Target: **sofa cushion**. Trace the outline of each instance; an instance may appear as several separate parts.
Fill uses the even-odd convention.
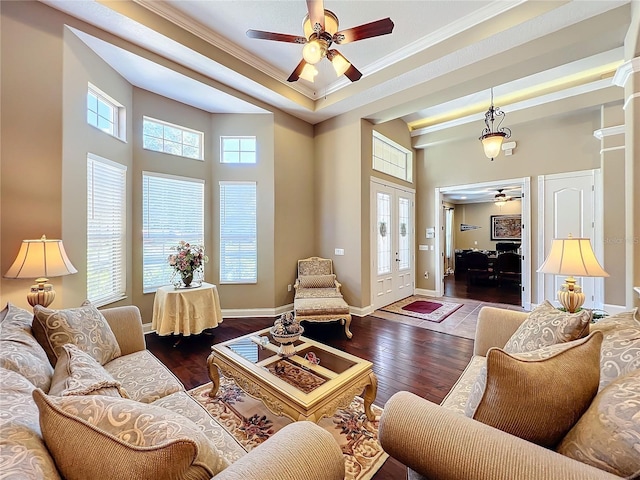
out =
[[[486,357],[477,355],[471,358],[471,360],[452,388],[443,400],[440,405],[459,414],[464,415],[466,405],[472,389],[481,370],[486,364]]]
[[[33,314],[12,304],[8,303],[0,313],[0,367],[14,371],[22,375],[35,386],[45,391],[49,390],[53,373],[53,369],[44,350],[32,334],[32,328]]]
[[[102,395],[129,398],[119,382],[114,379],[93,357],[72,344],[65,344],[62,348],[62,352],[56,364],[49,395],[61,396],[78,395]]]
[[[145,403],[150,403],[160,398],[185,389],[177,377],[148,350],[144,350],[117,358],[105,365],[105,369],[115,380],[120,382],[127,394],[134,400]]]
[[[95,306],[85,301],[81,307],[61,310],[51,310],[38,305],[34,307],[33,331],[36,338],[44,348],[51,363],[54,367],[64,344],[71,343],[88,353],[102,365],[121,355],[121,351],[115,336],[105,318]]]
[[[615,380],[597,394],[589,408],[558,446],[557,452],[622,477],[630,476],[640,472],[640,370],[635,370]]]
[[[515,353],[533,351],[543,347],[559,343],[572,341],[585,336],[589,333],[589,325],[592,315],[590,310],[582,310],[576,313],[570,313],[559,310],[546,300],[542,304],[536,307],[518,328],[504,346],[504,351],[508,353]]]
[[[59,480],[60,476],[53,459],[49,453],[41,435],[38,409],[32,398],[32,393],[35,387],[31,382],[17,372],[0,367],[0,477],[4,479],[36,479]]]
[[[295,299],[333,298],[337,298],[342,299],[343,297],[336,287],[328,288],[300,288],[300,287],[296,290]]]
[[[640,322],[637,308],[631,311],[624,312],[607,317],[590,326],[591,331],[601,331],[604,335],[601,353],[601,373],[599,391],[619,376],[635,370],[640,369]]]
[[[343,298],[303,298],[294,300],[294,310],[296,316],[325,316],[336,315],[337,319],[341,315],[349,314],[349,307]]]
[[[330,274],[326,275],[304,275],[299,277],[299,286],[303,288],[330,288],[335,287],[335,274]]]
[[[196,424],[224,457],[225,461],[231,464],[246,454],[245,450],[239,442],[224,428],[219,424],[205,408],[205,407],[183,390],[161,398],[153,402],[153,404],[167,409],[173,412],[184,416]]]
[[[599,362],[602,332],[594,332],[584,339],[548,346],[535,351],[511,354],[497,348],[491,348],[488,353],[486,367],[481,369],[466,406],[466,415],[479,421],[545,447],[555,447],[587,409],[597,391],[599,379]]]
[[[150,479],[165,478],[197,480],[208,480],[223,469],[226,465],[218,451],[194,423],[178,414],[157,406],[143,404],[131,400],[97,395],[60,397],[48,396],[40,390],[34,390],[33,397],[40,411],[40,421],[44,440],[60,471],[67,480],[84,480],[92,478],[127,479]]]

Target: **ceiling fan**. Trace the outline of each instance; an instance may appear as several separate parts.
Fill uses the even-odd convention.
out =
[[[300,44],[304,44],[302,53],[303,58],[286,81],[294,82],[301,78],[313,82],[318,72],[314,66],[325,57],[331,62],[338,76],[345,74],[353,83],[362,77],[362,73],[355,67],[336,49],[329,49],[333,43],[340,45],[365,39],[392,33],[394,25],[390,18],[383,19],[344,30],[338,31],[338,18],[333,12],[324,9],[323,0],[306,0],[308,13],[304,18],[303,23],[304,36],[300,36],[262,31],[249,29],[246,33],[248,37],[252,38]]]
[[[513,197],[508,195],[503,192],[506,189],[498,189],[497,192],[498,192],[494,197],[494,203],[499,206],[503,206],[506,202],[521,198],[522,197]]]

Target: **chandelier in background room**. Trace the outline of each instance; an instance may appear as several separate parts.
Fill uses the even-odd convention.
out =
[[[480,139],[483,145],[485,155],[493,161],[499,154],[501,150],[502,144],[505,138],[510,138],[511,134],[511,130],[506,127],[501,127],[505,114],[499,107],[495,107],[493,101],[493,88],[491,88],[491,104],[488,111],[485,114],[485,126],[479,139]],[[497,126],[495,124],[497,120]]]

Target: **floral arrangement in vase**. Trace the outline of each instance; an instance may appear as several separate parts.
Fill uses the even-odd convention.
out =
[[[184,241],[180,241],[178,245],[170,248],[178,253],[169,255],[168,260],[169,264],[173,269],[175,274],[179,275],[184,286],[190,286],[196,271],[200,271],[208,261],[208,257],[204,254],[204,246],[200,245],[192,245]]]

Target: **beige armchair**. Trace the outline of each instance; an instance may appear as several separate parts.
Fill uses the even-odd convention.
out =
[[[337,280],[333,270],[332,260],[318,257],[311,257],[304,259],[298,260],[298,277],[295,283],[294,314],[299,321],[320,322],[340,321],[344,325],[347,338],[352,338],[352,334],[349,329],[351,318],[349,306],[345,301],[340,291],[341,285]]]

